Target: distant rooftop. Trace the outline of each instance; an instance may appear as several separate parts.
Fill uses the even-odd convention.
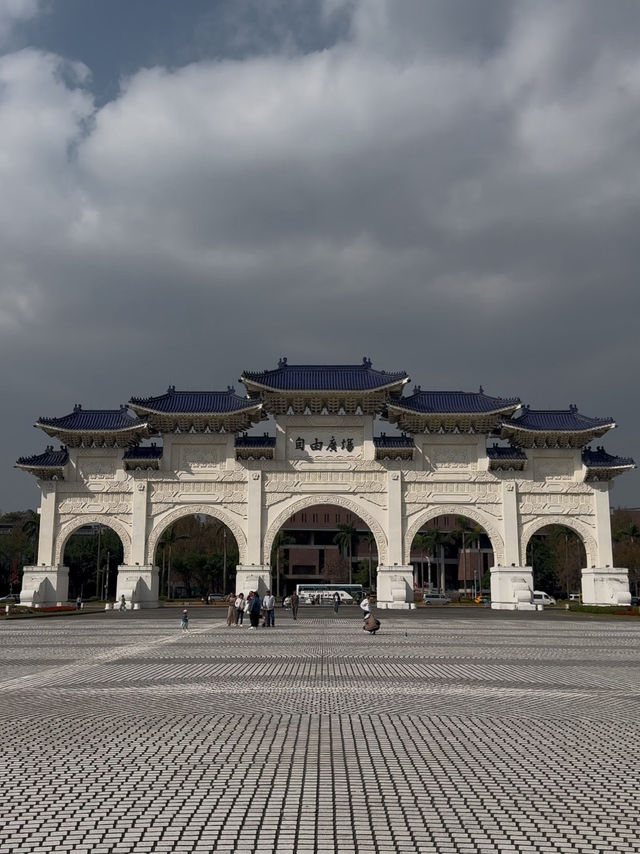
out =
[[[165,394],[152,397],[131,397],[130,402],[131,407],[158,413],[187,415],[194,414],[224,414],[255,407],[256,403],[245,396],[238,395],[233,387],[229,386],[225,391],[177,391],[174,386],[170,386]]]

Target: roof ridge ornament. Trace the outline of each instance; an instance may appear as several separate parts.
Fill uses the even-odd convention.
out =
[[[279,358],[278,364],[278,368],[281,369],[287,367],[288,367],[287,361],[288,361],[286,356]]]
[[[175,386],[176,385],[169,385],[167,390],[167,394],[174,394],[176,389]]]
[[[480,385],[479,388],[479,394],[484,394],[484,390],[482,385]]]
[[[235,386],[231,385],[227,385],[227,392],[231,394],[235,394]]]
[[[74,406],[74,410],[73,408],[74,413],[82,410],[82,408],[81,404],[77,403]]]
[[[413,390],[413,394],[416,394],[421,393],[422,389],[420,384],[415,384]]]
[[[572,404],[569,405],[569,412],[573,413],[573,414],[577,413],[578,409],[577,405],[576,405],[572,403]]]
[[[363,357],[362,366],[367,369],[368,369],[372,367],[372,362],[370,358],[366,356]]]

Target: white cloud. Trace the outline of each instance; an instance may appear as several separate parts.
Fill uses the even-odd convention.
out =
[[[40,4],[39,0],[2,0],[0,7],[0,47],[6,42],[16,22],[24,21],[36,15],[39,10]]]
[[[579,390],[605,386],[610,359],[594,360],[589,379],[581,375],[578,360],[562,357],[617,338],[635,344],[637,238],[632,227],[638,207],[636,168],[640,68],[633,47],[596,14],[598,35],[588,42],[580,4],[496,4],[492,14],[460,23],[450,3],[430,22],[421,2],[352,4],[326,0],[327,16],[355,9],[350,39],[324,51],[192,64],[175,70],[149,68],[130,76],[118,98],[95,111],[87,69],[41,52],[23,51],[0,58],[0,180],[0,356],[66,373],[69,384],[96,393],[93,405],[115,406],[126,393],[150,393],[172,381],[225,385],[230,372],[272,361],[283,348],[305,360],[347,359],[369,353],[390,368],[408,368],[422,384],[439,383],[429,364],[473,388],[482,381],[496,393],[539,395],[532,403],[543,407],[550,371]],[[466,51],[467,32],[480,35]],[[96,375],[105,398],[97,398]],[[580,50],[573,42],[581,26]],[[597,416],[597,400],[586,405]]]

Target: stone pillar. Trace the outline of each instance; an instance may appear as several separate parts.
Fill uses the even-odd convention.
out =
[[[54,561],[57,527],[56,523],[57,495],[57,481],[40,481],[41,492],[40,521],[37,564],[41,566],[51,567]],[[65,556],[61,554],[59,559],[63,560]]]
[[[592,482],[593,489],[596,535],[598,554],[593,556],[594,563],[601,567],[609,568],[613,566],[613,559],[609,494],[610,482]]]
[[[68,602],[68,567],[61,565],[24,566],[21,592],[20,593],[20,604],[30,606],[49,606]]]
[[[629,589],[628,570],[619,568],[607,567],[593,567],[582,569],[582,604],[586,605],[609,606],[630,606],[631,596]]]
[[[247,500],[247,527],[246,531],[247,541],[247,565],[261,565],[262,529],[262,471],[248,471]]]
[[[131,549],[131,564],[143,566],[147,560],[146,551],[148,507],[148,481],[136,480],[133,491],[132,508]],[[154,555],[149,555],[148,559],[151,564],[154,559]]]
[[[510,481],[503,481],[502,486],[503,520],[504,558],[505,565],[519,567],[521,563],[520,554],[518,515],[518,495],[516,482]]]
[[[387,477],[387,508],[388,565],[377,567],[376,589],[377,607],[384,609],[408,609],[414,607],[413,567],[403,565],[403,524],[402,501],[402,480],[400,471],[389,471]]]
[[[152,565],[120,565],[118,569],[116,599],[116,609],[122,596],[124,594],[128,609],[135,608],[158,608],[159,576],[159,569]]]
[[[490,569],[491,577],[491,608],[497,610],[536,610],[533,601],[533,580],[531,567],[509,566],[495,566]]]
[[[256,591],[262,597],[267,589],[271,589],[271,569],[270,565],[238,565],[236,568],[236,593],[244,592],[246,598],[249,591]]]

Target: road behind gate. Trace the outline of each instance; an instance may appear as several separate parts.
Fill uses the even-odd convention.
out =
[[[640,852],[638,821],[640,682],[640,622],[562,615],[453,610],[382,613],[383,629],[375,638],[361,631],[358,615],[346,608],[337,616],[324,609],[303,609],[297,623],[278,609],[275,629],[226,628],[222,610],[193,609],[188,633],[179,630],[179,611],[116,612],[0,623],[0,722],[3,752],[0,786],[0,852],[256,852],[547,852]]]

